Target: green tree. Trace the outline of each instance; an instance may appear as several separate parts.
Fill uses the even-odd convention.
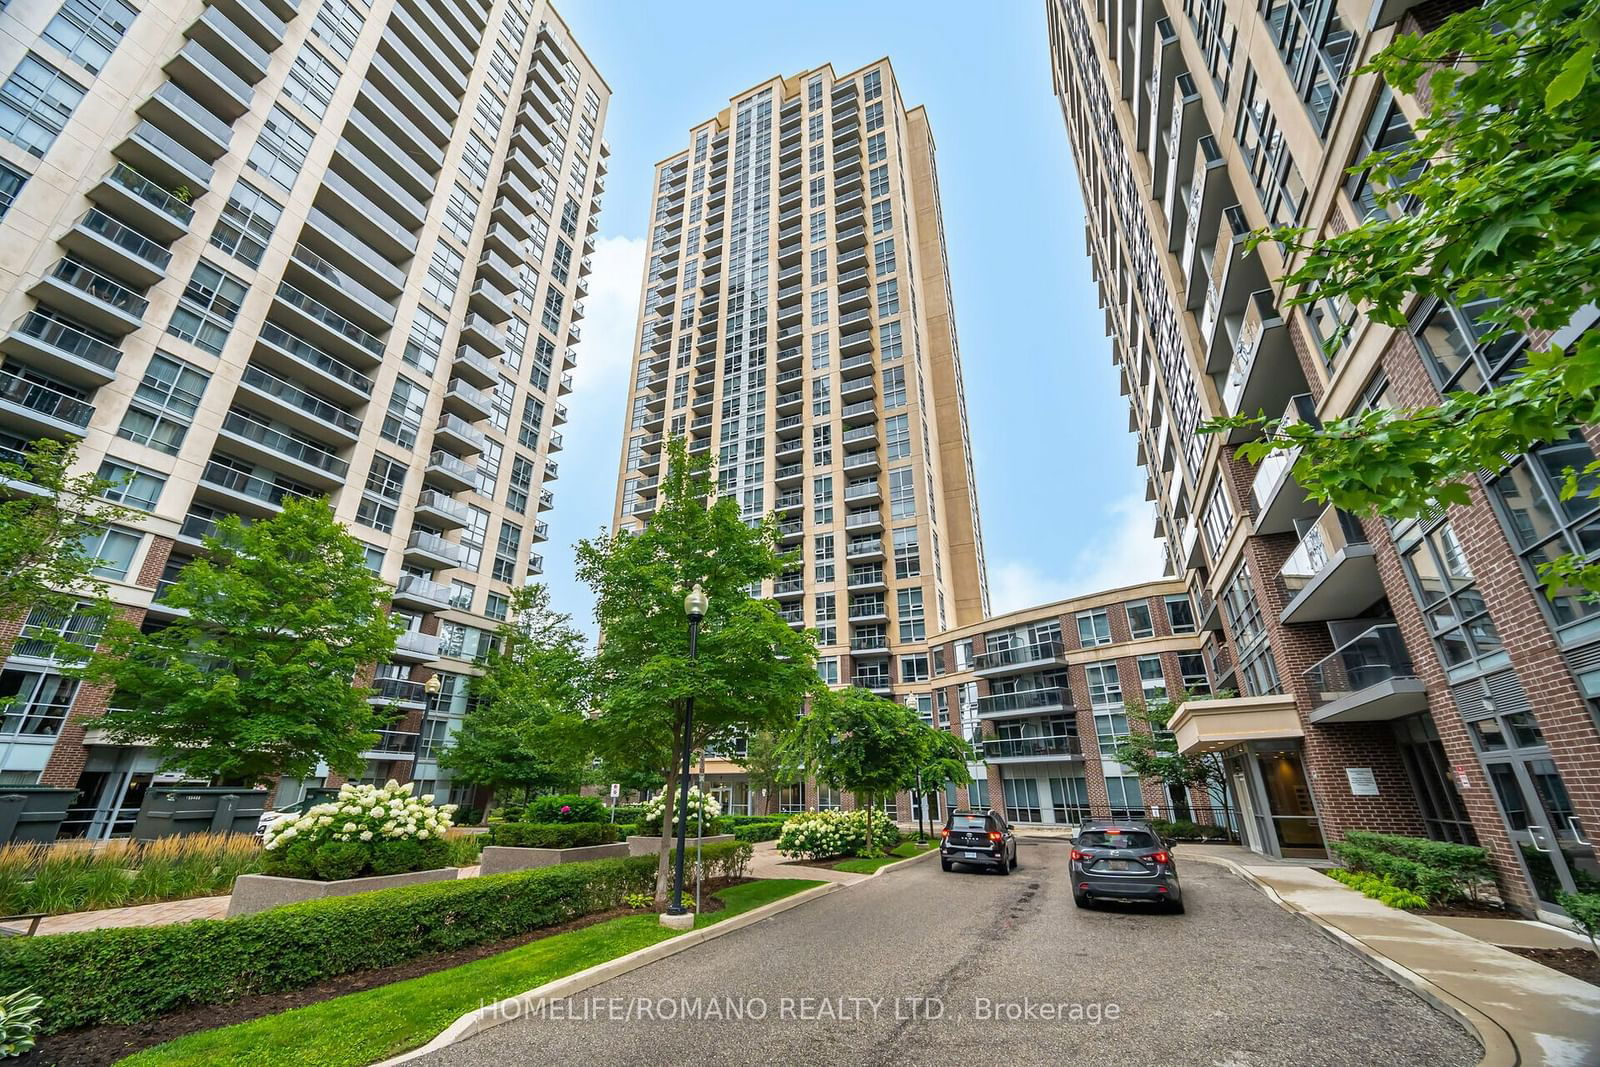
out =
[[[578,543],[578,574],[594,592],[602,641],[593,661],[594,716],[589,724],[594,747],[607,765],[652,771],[662,777],[668,795],[673,797],[682,753],[719,745],[764,728],[783,729],[801,708],[806,695],[818,687],[814,640],[779,619],[772,603],[750,597],[750,588],[781,573],[792,562],[779,552],[776,523],[770,518],[747,526],[734,499],[708,494],[709,466],[705,458],[690,458],[680,438],[668,442],[658,510],[642,532],[623,530]],[[709,596],[709,610],[701,625],[697,661],[689,662],[684,596],[697,581]],[[663,838],[658,869],[657,899],[666,898],[669,849]],[[684,702],[694,696],[694,734],[683,737]]]
[[[93,572],[100,563],[85,544],[106,525],[129,517],[131,510],[104,497],[118,488],[117,484],[90,474],[71,474],[77,443],[42,439],[31,443],[18,460],[0,458],[0,599],[0,619],[32,618],[36,622],[74,619],[64,638],[52,638],[48,632],[37,630],[37,638],[53,642],[61,659],[75,659],[90,645],[114,610],[104,583]],[[11,640],[0,639],[0,660],[11,651]],[[76,639],[80,642],[76,648],[59,647]]]
[[[919,830],[921,825],[920,815],[925,794],[938,792],[946,783],[964,787],[973,780],[968,766],[978,760],[968,743],[948,730],[929,728],[923,736],[923,747],[909,775],[903,785],[911,790],[919,815]]]
[[[852,688],[839,691],[823,691],[813,699],[811,710],[794,728],[787,741],[787,758],[792,766],[803,766],[809,774],[832,786],[851,791],[869,812],[879,798],[904,788],[933,748],[929,734],[936,732],[911,711],[896,702],[881,698],[866,689]],[[873,852],[871,822],[867,820],[866,854]]]
[[[571,624],[570,616],[552,611],[548,590],[543,584],[520,588],[513,596],[508,618],[498,629],[497,638],[485,660],[484,674],[469,683],[477,702],[448,747],[439,755],[439,765],[463,782],[492,789],[503,803],[503,794],[518,793],[525,802],[538,792],[570,788],[582,779],[587,753],[583,747],[585,692],[589,667],[585,639]]]
[[[1429,34],[1398,36],[1365,67],[1402,92],[1424,89],[1430,110],[1415,126],[1415,141],[1375,153],[1353,169],[1369,169],[1382,212],[1340,235],[1312,235],[1303,227],[1254,234],[1254,242],[1276,240],[1292,265],[1283,281],[1290,305],[1326,299],[1345,299],[1375,322],[1402,329],[1418,294],[1474,305],[1480,343],[1525,331],[1538,338],[1566,327],[1596,296],[1600,251],[1600,166],[1596,152],[1600,107],[1595,68],[1600,39],[1600,0],[1494,0],[1451,16]],[[1299,449],[1294,476],[1314,498],[1354,512],[1402,518],[1469,501],[1467,487],[1480,469],[1498,470],[1507,456],[1559,439],[1600,416],[1600,332],[1590,329],[1566,345],[1531,346],[1521,369],[1474,392],[1452,392],[1435,406],[1366,412],[1317,427],[1242,414],[1208,423],[1208,430],[1264,425],[1265,436],[1242,445],[1240,455],[1258,461],[1273,452]],[[1553,595],[1565,586],[1600,592],[1600,564],[1568,556],[1540,566],[1541,577]],[[1566,495],[1600,493],[1600,470],[1572,471]]]
[[[95,723],[119,743],[147,745],[170,767],[198,776],[255,783],[283,775],[307,777],[322,760],[335,770],[355,774],[363,765],[359,754],[377,742],[376,730],[392,716],[368,704],[372,689],[352,682],[375,663],[386,661],[395,646],[395,628],[385,612],[392,591],[366,567],[364,547],[343,529],[325,500],[288,498],[277,517],[248,525],[229,515],[205,541],[207,554],[184,567],[163,602],[185,613],[169,626],[147,633],[119,619],[107,625],[101,649],[78,674],[117,686],[110,711]]]
[[[1225,772],[1221,756],[1215,753],[1187,754],[1179,752],[1176,738],[1170,730],[1171,720],[1185,701],[1233,696],[1229,692],[1197,697],[1182,691],[1144,704],[1133,697],[1125,701],[1124,712],[1130,725],[1142,728],[1132,730],[1117,743],[1113,758],[1132,769],[1142,779],[1160,781],[1165,786],[1176,786],[1186,794],[1193,788],[1201,788],[1213,793],[1221,788],[1226,813]]]
[[[753,806],[765,795],[760,814],[768,814],[779,790],[800,781],[801,777],[784,756],[784,732],[771,729],[760,729],[747,738],[745,755],[738,761],[745,770]]]

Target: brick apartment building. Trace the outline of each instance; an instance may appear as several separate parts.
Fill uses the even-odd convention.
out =
[[[1374,150],[1409,140],[1420,103],[1355,70],[1396,35],[1424,29],[1444,8],[1396,2],[1046,0],[1054,78],[1084,193],[1089,253],[1169,565],[1194,596],[1211,685],[1237,697],[1189,703],[1172,724],[1184,750],[1224,752],[1251,846],[1267,854],[1319,849],[1351,828],[1373,828],[1484,845],[1508,901],[1554,915],[1557,891],[1600,886],[1592,835],[1600,831],[1600,606],[1570,595],[1548,600],[1535,585],[1533,564],[1554,554],[1590,551],[1599,509],[1591,499],[1558,500],[1560,471],[1590,463],[1600,442],[1592,430],[1540,448],[1474,480],[1471,503],[1401,524],[1354,516],[1309,501],[1282,455],[1252,467],[1232,456],[1240,437],[1196,435],[1198,422],[1225,413],[1260,412],[1327,421],[1377,405],[1403,407],[1435,402],[1444,390],[1479,389],[1516,371],[1526,338],[1480,342],[1472,307],[1417,299],[1405,330],[1381,326],[1334,300],[1291,310],[1282,303],[1283,254],[1271,243],[1244,254],[1245,235],[1266,225],[1294,223],[1332,234],[1383,212],[1367,172],[1349,170]],[[1337,348],[1328,345],[1342,323],[1352,327]],[[1566,335],[1592,327],[1593,308]]]

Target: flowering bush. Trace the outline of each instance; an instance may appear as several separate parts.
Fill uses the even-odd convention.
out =
[[[432,797],[413,797],[410,785],[402,786],[392,780],[382,787],[345,784],[334,799],[314,806],[301,815],[273,822],[264,835],[265,867],[267,874],[325,880],[403,873],[446,866],[450,851],[445,839],[456,806],[435,807]]]
[[[868,813],[864,810],[846,811],[830,810],[793,816],[785,821],[776,848],[782,855],[804,859],[819,859],[860,854],[865,848]],[[880,810],[871,813],[874,849],[890,849],[899,842],[899,832],[893,822]]]
[[[609,813],[601,798],[574,794],[563,794],[540,797],[528,805],[522,821],[537,823],[584,823],[607,822]]]
[[[713,796],[701,794],[698,788],[691,787],[688,793],[689,820],[687,825],[691,831],[703,820],[707,833],[712,832],[712,824],[721,814],[720,804]],[[662,812],[668,796],[663,793],[646,802],[638,826],[644,835],[660,835],[663,818]],[[671,824],[676,829],[678,811],[678,805],[674,794]]]

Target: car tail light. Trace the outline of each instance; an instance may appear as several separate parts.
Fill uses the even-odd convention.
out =
[[[1002,841],[1002,833],[995,831],[990,831],[987,836],[991,842],[998,843]]]
[[[946,839],[949,837],[950,831],[948,828],[944,828],[941,833],[941,836]]]
[[[1151,862],[1158,864],[1165,864],[1169,862],[1170,856],[1168,852],[1164,851],[1159,851],[1150,855],[1148,858]]]
[[[1070,851],[1070,860],[1077,862],[1087,861],[1088,854],[1075,848]]]

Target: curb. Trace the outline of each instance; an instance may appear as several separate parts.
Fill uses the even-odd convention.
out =
[[[903,858],[881,867],[867,875],[861,876],[860,881],[847,883],[837,883],[844,887],[856,885],[881,875],[893,869],[938,855],[938,848],[935,847],[917,855]]]
[[[531,1014],[546,1001],[570,996],[697,945],[754,924],[809,901],[846,888],[840,883],[826,883],[802,891],[718,923],[680,935],[545,984],[539,987],[466,1013],[421,1047],[380,1062],[373,1067],[394,1067],[460,1042],[493,1027]]]
[[[1520,1053],[1509,1033],[1491,1018],[1419,974],[1403,966],[1317,914],[1299,908],[1287,901],[1270,886],[1234,860],[1216,856],[1190,856],[1196,861],[1228,868],[1283,909],[1308,921],[1328,936],[1364,958],[1392,979],[1405,986],[1443,1012],[1452,1016],[1476,1037],[1484,1051],[1478,1067],[1516,1067],[1523,1062]]]

